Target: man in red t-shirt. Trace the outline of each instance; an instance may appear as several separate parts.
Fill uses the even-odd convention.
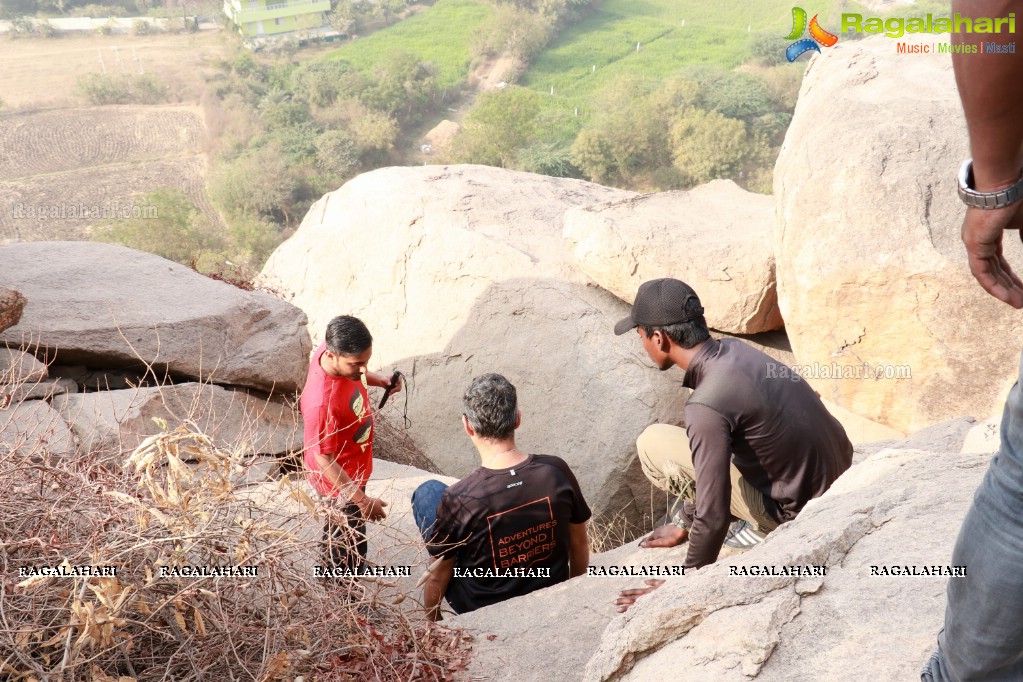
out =
[[[365,324],[355,317],[344,315],[335,318],[328,324],[324,342],[314,351],[301,398],[301,408],[304,424],[304,461],[309,482],[322,495],[348,502],[343,511],[348,523],[342,526],[335,524],[328,518],[324,530],[325,556],[328,570],[357,570],[366,556],[365,520],[377,521],[385,517],[386,501],[366,495],[365,487],[372,470],[372,452],[374,415],[369,403],[367,386],[390,388],[390,377],[368,371],[367,366],[372,354],[372,338]],[[392,390],[402,390],[400,376]],[[359,550],[356,558],[350,550],[354,547]]]

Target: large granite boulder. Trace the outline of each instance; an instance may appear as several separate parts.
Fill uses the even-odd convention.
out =
[[[716,180],[691,190],[657,193],[572,209],[566,212],[564,233],[573,255],[584,272],[604,288],[631,304],[641,282],[662,277],[674,277],[690,284],[699,294],[709,326],[728,333],[751,334],[780,328],[784,325],[777,304],[771,235],[775,220],[773,198],[745,191],[730,180]]]
[[[374,336],[373,367],[400,367],[409,378],[408,407],[412,435],[422,452],[446,474],[461,477],[475,468],[479,459],[461,427],[461,396],[473,377],[491,371],[501,372],[518,387],[523,420],[518,444],[529,451],[561,455],[571,464],[591,505],[597,513],[623,513],[633,521],[650,512],[650,490],[636,459],[634,438],[652,421],[679,423],[684,394],[675,371],[663,375],[652,369],[635,335],[615,337],[611,328],[630,306],[594,285],[574,265],[561,234],[565,211],[633,195],[589,183],[477,166],[386,168],[359,176],[315,204],[294,236],[276,250],[263,271],[270,286],[288,292],[309,317],[314,336],[321,337],[329,319],[346,312],[364,319]],[[399,395],[388,403],[387,413],[403,408],[405,396]]]
[[[717,563],[668,582],[651,597],[642,599],[625,616],[615,619],[603,634],[601,646],[587,665],[584,680],[650,680],[681,673],[692,679],[786,681],[796,679],[849,679],[852,670],[856,679],[915,679],[933,649],[943,620],[946,582],[951,578],[940,575],[882,575],[882,568],[948,566],[957,530],[991,456],[888,448],[849,470],[824,496],[808,504],[801,515],[744,555]],[[741,575],[744,568],[826,565],[824,577]]]
[[[303,312],[265,292],[247,291],[203,276],[186,267],[146,253],[114,245],[84,242],[32,242],[0,246],[0,285],[17,286],[31,302],[18,323],[0,334],[0,343],[27,348],[46,361],[109,368],[152,364],[156,372],[266,390],[291,391],[302,388],[311,347]]]
[[[967,134],[949,60],[900,56],[887,37],[840,43],[811,60],[774,173],[778,220],[775,241],[779,301],[792,347],[810,383],[825,397],[854,412],[907,433],[961,414],[990,415],[1000,410],[1005,388],[1015,380],[1023,331],[1023,316],[984,292],[969,273],[959,232],[965,209],[957,199],[955,174],[968,151]],[[1012,233],[1004,241],[1006,256],[1017,270],[1023,269],[1023,247]]]
[[[212,438],[217,446],[228,450],[241,449],[243,453],[284,454],[302,450],[302,423],[297,411],[280,402],[213,385],[186,383],[165,386],[58,395],[52,399],[53,405],[69,424],[86,451],[100,454],[114,463],[122,461],[146,438],[161,431],[154,419],[165,420],[168,429],[173,430],[187,421],[194,423],[199,430]]]

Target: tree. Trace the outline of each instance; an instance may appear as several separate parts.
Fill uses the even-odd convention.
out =
[[[356,142],[348,133],[342,130],[330,130],[320,135],[316,142],[316,163],[318,168],[340,180],[344,180],[358,164],[359,158]]]
[[[274,144],[248,152],[222,167],[211,179],[210,188],[211,196],[224,213],[234,216],[246,213],[272,218],[278,213],[287,222],[294,197],[294,190],[297,184],[287,160],[280,147]]]
[[[217,251],[223,247],[223,240],[214,227],[204,217],[185,192],[179,189],[159,189],[145,195],[142,201],[140,216],[113,221],[99,227],[94,239],[98,241],[111,242],[155,254],[180,263],[187,264],[202,251]]]
[[[718,178],[727,178],[737,174],[750,151],[744,124],[740,121],[730,119],[715,111],[707,111],[693,108],[681,115],[672,125],[670,134],[672,155],[675,167],[697,185]]]
[[[328,13],[327,20],[332,29],[341,34],[346,36],[350,35],[355,31],[357,23],[357,17],[351,2],[347,0],[342,0]]]
[[[466,116],[462,131],[453,143],[452,155],[459,163],[475,163],[503,167],[513,166],[519,150],[534,141],[536,133],[536,118],[540,111],[540,94],[525,88],[511,86],[504,89],[482,93],[474,106]]]
[[[598,183],[608,183],[618,176],[619,172],[612,150],[612,144],[601,130],[582,130],[572,145],[570,152],[570,160],[576,166],[591,180]]]
[[[375,68],[372,80],[374,84],[363,91],[360,96],[363,103],[370,107],[394,116],[405,124],[418,122],[436,91],[435,67],[406,52],[399,52],[390,56]]]

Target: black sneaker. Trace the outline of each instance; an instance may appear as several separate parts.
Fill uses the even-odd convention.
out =
[[[762,542],[766,536],[746,520],[739,520],[731,523],[728,533],[725,538],[724,545],[733,549],[748,549]]]

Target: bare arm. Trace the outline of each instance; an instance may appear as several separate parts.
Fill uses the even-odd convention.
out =
[[[451,558],[443,560],[432,566],[424,585],[424,593],[423,597],[424,607],[427,617],[434,622],[440,620],[440,605],[453,574],[455,559]]]
[[[387,506],[387,502],[379,498],[374,498],[369,496],[355,486],[354,482],[335,460],[332,453],[316,453],[315,457],[320,469],[320,474],[336,489],[340,491],[350,491],[350,500],[359,506],[365,518],[371,521],[377,521],[386,517],[386,511],[382,508]]]
[[[366,381],[367,385],[386,389],[390,386],[391,374],[383,374],[366,371]],[[402,389],[402,379],[400,375],[397,379],[393,392],[400,392]]]
[[[569,563],[570,577],[576,577],[584,574],[589,564],[589,547],[587,529],[587,525],[585,522],[580,524],[570,524],[570,546]]]
[[[975,188],[980,191],[995,191],[1012,185],[1020,176],[1023,158],[1023,52],[1014,54],[957,53],[952,56],[956,79],[968,126],[973,162]],[[1002,254],[1003,231],[1023,228],[1023,201],[1003,208],[991,210],[969,207],[961,230],[971,271],[984,289],[997,298],[1017,308],[1023,307],[1023,285]],[[952,10],[966,17],[1006,17],[1010,11],[1023,11],[1023,3],[1018,0],[953,0]],[[964,43],[964,34],[953,34],[953,43]]]

